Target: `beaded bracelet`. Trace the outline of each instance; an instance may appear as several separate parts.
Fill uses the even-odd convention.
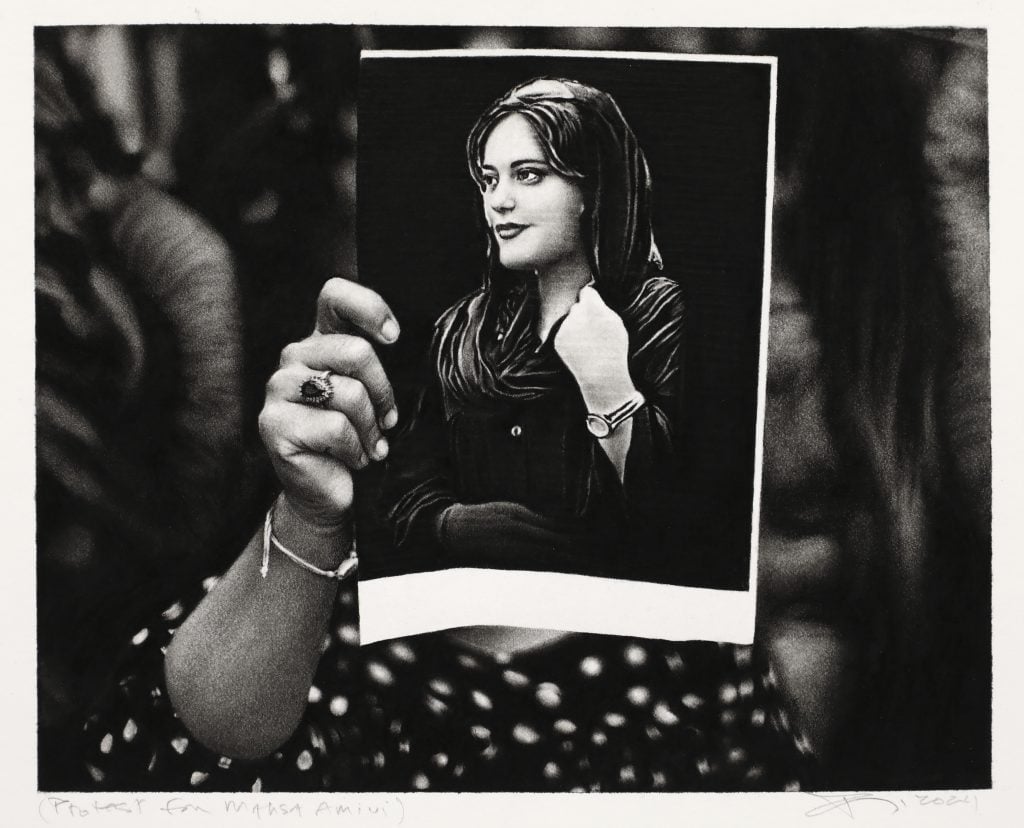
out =
[[[355,572],[358,566],[358,558],[354,546],[348,555],[335,570],[324,570],[305,560],[284,546],[273,533],[272,523],[274,510],[273,504],[267,512],[264,524],[262,552],[262,561],[260,569],[261,576],[265,579],[269,571],[269,561],[271,544],[291,560],[308,571],[319,576],[342,581]]]

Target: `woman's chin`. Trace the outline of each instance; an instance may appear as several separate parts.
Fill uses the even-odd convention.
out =
[[[519,256],[509,255],[500,255],[499,260],[502,266],[508,270],[514,271],[533,272],[536,268],[532,261]]]

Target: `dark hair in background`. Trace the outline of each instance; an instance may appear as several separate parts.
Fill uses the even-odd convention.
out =
[[[976,536],[971,510],[957,509],[943,474],[943,437],[937,417],[940,382],[952,355],[950,333],[955,327],[940,251],[945,241],[937,229],[924,161],[925,129],[924,95],[915,86],[905,42],[895,37],[867,41],[860,32],[817,32],[772,34],[766,50],[779,55],[778,167],[781,175],[796,176],[794,197],[776,209],[776,268],[794,277],[810,310],[821,345],[829,421],[852,494],[874,515],[872,537],[846,545],[868,559],[848,610],[863,639],[860,669],[867,692],[845,735],[841,777],[854,787],[929,787],[944,778],[951,742],[971,769],[958,787],[989,785],[990,682],[990,560],[984,551],[990,542]]]
[[[38,638],[40,737],[61,744],[58,727],[102,692],[132,635],[156,607],[180,597],[181,585],[168,572],[197,573],[222,544],[226,506],[238,492],[242,382],[239,301],[231,258],[223,242],[198,216],[139,176],[140,158],[123,147],[111,118],[99,108],[91,79],[68,56],[57,30],[39,29],[36,38],[36,358]],[[40,749],[40,762],[60,755]]]
[[[610,94],[573,80],[545,77],[519,84],[492,104],[480,117],[467,138],[467,156],[471,175],[482,188],[483,153],[488,136],[499,121],[515,113],[527,119],[554,170],[564,177],[577,180],[584,193],[585,209],[582,227],[589,264],[602,297],[615,308],[621,308],[647,276],[650,263],[660,269],[661,262],[654,244],[651,217],[651,178],[645,156],[624,116]],[[496,246],[488,231],[488,284],[499,288],[521,281],[521,275],[512,273],[501,265]]]

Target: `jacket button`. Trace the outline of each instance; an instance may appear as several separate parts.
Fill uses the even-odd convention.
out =
[[[522,434],[522,430],[521,426],[517,424],[510,429],[510,433],[512,437],[518,437]]]

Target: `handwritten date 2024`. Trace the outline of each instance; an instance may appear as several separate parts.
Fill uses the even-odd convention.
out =
[[[920,793],[895,796],[884,796],[877,794],[862,793],[838,794],[820,794],[807,792],[809,796],[813,797],[820,802],[804,814],[808,817],[817,817],[832,813],[850,818],[870,812],[876,813],[880,812],[893,814],[924,807],[966,807],[978,812],[978,800],[976,794],[924,794]]]

